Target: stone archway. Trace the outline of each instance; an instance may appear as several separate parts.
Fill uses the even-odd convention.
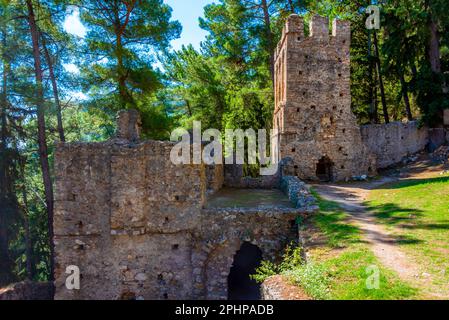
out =
[[[244,242],[234,257],[234,259],[228,279],[228,300],[260,300],[260,285],[254,280],[250,279],[250,275],[255,274],[255,270],[260,264],[262,260],[262,252],[259,247],[248,242]]]

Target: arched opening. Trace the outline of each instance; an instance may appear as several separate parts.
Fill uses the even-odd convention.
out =
[[[255,274],[255,270],[260,264],[262,260],[262,252],[258,247],[247,242],[244,242],[241,247],[234,257],[234,261],[228,278],[228,300],[260,300],[260,285],[254,280],[250,279],[250,275]]]
[[[328,182],[333,180],[333,167],[334,165],[332,161],[326,156],[321,158],[317,164],[316,169],[316,175],[320,181],[324,182]]]

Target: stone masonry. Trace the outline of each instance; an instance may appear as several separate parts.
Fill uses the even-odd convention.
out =
[[[350,56],[349,52],[351,37],[349,22],[334,20],[332,34],[329,34],[329,19],[318,16],[313,17],[310,26],[310,36],[306,37],[304,33],[304,24],[302,18],[297,15],[291,15],[288,19],[275,53],[275,97],[274,128],[279,130],[278,137],[281,160],[287,156],[293,159],[295,172],[299,178],[309,180],[343,180],[358,176],[376,174],[376,158],[363,143],[356,119],[351,110],[350,75]]]
[[[367,146],[376,156],[378,168],[386,168],[401,162],[406,157],[417,153],[425,149],[429,142],[429,131],[427,127],[420,127],[418,121],[412,121],[407,123],[397,122],[393,122],[386,124],[367,125],[361,126],[362,139]]]
[[[56,185],[54,226],[55,234],[56,266],[55,275],[56,299],[227,299],[227,278],[236,253],[245,241],[259,247],[265,259],[274,260],[279,257],[286,245],[299,237],[295,222],[298,216],[304,216],[316,210],[312,198],[303,184],[288,182],[286,199],[292,199],[292,207],[265,207],[242,208],[236,207],[206,208],[207,195],[221,188],[223,181],[223,167],[211,168],[204,165],[173,165],[169,157],[173,142],[139,141],[139,116],[133,111],[119,113],[117,137],[107,142],[59,144],[55,156]],[[81,290],[68,290],[65,285],[67,266],[78,266],[81,273]]]

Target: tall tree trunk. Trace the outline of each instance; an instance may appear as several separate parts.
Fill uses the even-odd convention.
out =
[[[23,205],[22,210],[24,222],[25,240],[26,247],[25,251],[26,257],[26,263],[27,277],[29,280],[33,280],[34,276],[35,267],[34,263],[33,248],[29,223],[28,204],[28,200],[26,187],[25,174],[25,167],[26,159],[22,158],[20,160],[20,173],[22,182],[21,186],[22,196]]]
[[[373,93],[371,102],[373,110],[373,115],[374,123],[377,124],[381,121],[379,121],[378,100],[378,91],[377,82],[378,77],[377,76],[377,72],[375,68],[374,67],[373,78]]]
[[[36,23],[32,0],[26,0],[28,11],[28,19],[32,41],[33,49],[34,64],[36,83],[36,100],[37,112],[38,134],[38,147],[44,187],[48,218],[48,231],[50,251],[50,280],[54,281],[54,235],[53,226],[54,208],[53,187],[50,172],[50,168],[48,158],[48,148],[46,138],[45,107],[43,91],[43,74],[41,64],[39,45],[39,32]]]
[[[368,47],[369,69],[368,68],[369,75],[369,90],[368,94],[369,96],[370,106],[369,115],[371,124],[378,124],[378,120],[377,99],[375,93],[377,89],[376,86],[377,81],[377,77],[375,68],[373,68],[372,41],[371,31],[369,31],[368,38]]]
[[[274,73],[275,68],[274,63],[275,65],[274,56],[274,38],[273,33],[271,29],[271,20],[267,0],[262,0],[261,3],[262,8],[264,17],[265,30],[267,39],[269,53],[269,57],[270,71],[272,82],[272,86],[274,86]]]
[[[114,25],[115,30],[116,42],[115,52],[117,60],[117,79],[118,77],[117,85],[118,93],[119,91],[120,108],[126,109],[127,101],[126,76],[123,59],[123,55],[122,34],[124,29],[121,23],[119,11],[120,11],[120,3],[117,1],[113,9],[114,11],[114,16],[115,20]]]
[[[185,101],[189,117],[192,117],[193,114],[192,111],[190,103],[191,102],[187,99],[185,99]]]
[[[370,108],[370,122],[371,124],[375,124],[379,123],[377,105],[376,89],[377,91],[376,81],[377,75],[375,71],[371,65],[370,70],[370,81],[371,83],[369,87]]]
[[[417,77],[418,72],[416,66],[414,62],[412,62],[411,61],[410,66],[412,73],[413,79],[416,79]]]
[[[404,72],[401,70],[399,70],[399,76],[401,84],[401,89],[404,101],[405,104],[407,117],[409,121],[413,121],[413,116],[411,110],[410,102],[408,94],[408,88],[406,80],[405,82]]]
[[[125,67],[123,59],[123,54],[124,50],[122,42],[122,36],[126,29],[128,25],[131,14],[135,7],[137,0],[132,0],[125,2],[124,0],[123,3],[125,4],[127,12],[126,13],[123,24],[121,23],[120,10],[119,6],[122,4],[117,3],[114,9],[115,21],[116,47],[116,52],[118,68],[118,87],[122,108],[126,108],[126,107],[129,102],[133,103],[133,98],[126,88],[126,81],[128,77],[128,72]]]
[[[10,72],[10,67],[9,58],[5,52],[2,58],[3,63],[2,86],[2,90],[0,110],[0,183],[0,285],[5,285],[14,280],[12,269],[13,264],[10,257],[9,252],[8,225],[9,195],[10,191],[9,188],[8,165],[9,167],[7,152],[7,138],[8,134],[7,125],[7,111],[8,107],[7,90],[7,86],[8,76]],[[2,44],[5,49],[7,42],[7,35],[5,30],[3,30]]]
[[[431,18],[430,16],[428,25],[430,33],[430,36],[428,52],[429,61],[431,66],[431,70],[435,73],[440,74],[441,72],[440,48],[439,41],[440,39],[436,22],[435,21],[432,17]]]
[[[376,57],[377,70],[378,74],[379,81],[379,85],[383,110],[383,112],[385,123],[389,123],[390,122],[387,105],[386,100],[383,78],[381,70],[381,66],[379,50],[377,36],[376,32],[373,32],[374,45]]]
[[[442,75],[442,68],[440,46],[440,34],[438,28],[438,21],[430,5],[430,1],[425,1],[425,7],[428,13],[428,27],[430,35],[428,44],[427,53],[432,72],[438,75]],[[446,95],[449,91],[449,89],[445,79],[443,77],[443,81],[441,85],[442,91]],[[442,114],[439,115],[442,117]]]
[[[117,57],[118,77],[118,89],[120,97],[121,104],[121,108],[126,108],[126,106],[128,99],[128,95],[126,87],[126,78],[127,78],[123,62],[123,51],[121,35],[117,33],[116,44],[117,48],[116,53]]]
[[[8,247],[7,212],[7,206],[6,204],[7,200],[6,196],[7,192],[6,187],[7,171],[6,155],[7,115],[6,116],[7,108],[7,93],[6,89],[7,79],[7,63],[5,57],[3,57],[2,95],[1,99],[0,120],[1,129],[0,132],[0,286],[6,285],[10,281],[11,273],[11,264]],[[5,33],[2,41],[4,46],[6,36]]]
[[[42,45],[46,59],[49,70],[49,74],[52,85],[54,100],[56,109],[57,121],[57,126],[58,130],[59,138],[61,142],[65,142],[65,136],[62,119],[62,111],[59,96],[59,92],[56,80],[54,73],[53,62],[46,45],[45,36],[41,33]]]
[[[295,7],[293,3],[293,0],[288,0],[289,8],[291,13],[294,14],[295,12]]]

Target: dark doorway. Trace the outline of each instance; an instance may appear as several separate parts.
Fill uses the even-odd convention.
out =
[[[245,242],[235,256],[228,279],[228,300],[260,300],[260,285],[254,280],[250,279],[250,275],[255,274],[255,270],[260,264],[262,260],[262,252],[258,247],[247,242]]]
[[[327,157],[322,157],[317,164],[316,172],[316,176],[318,177],[320,181],[324,182],[328,182],[333,180],[333,162]]]

